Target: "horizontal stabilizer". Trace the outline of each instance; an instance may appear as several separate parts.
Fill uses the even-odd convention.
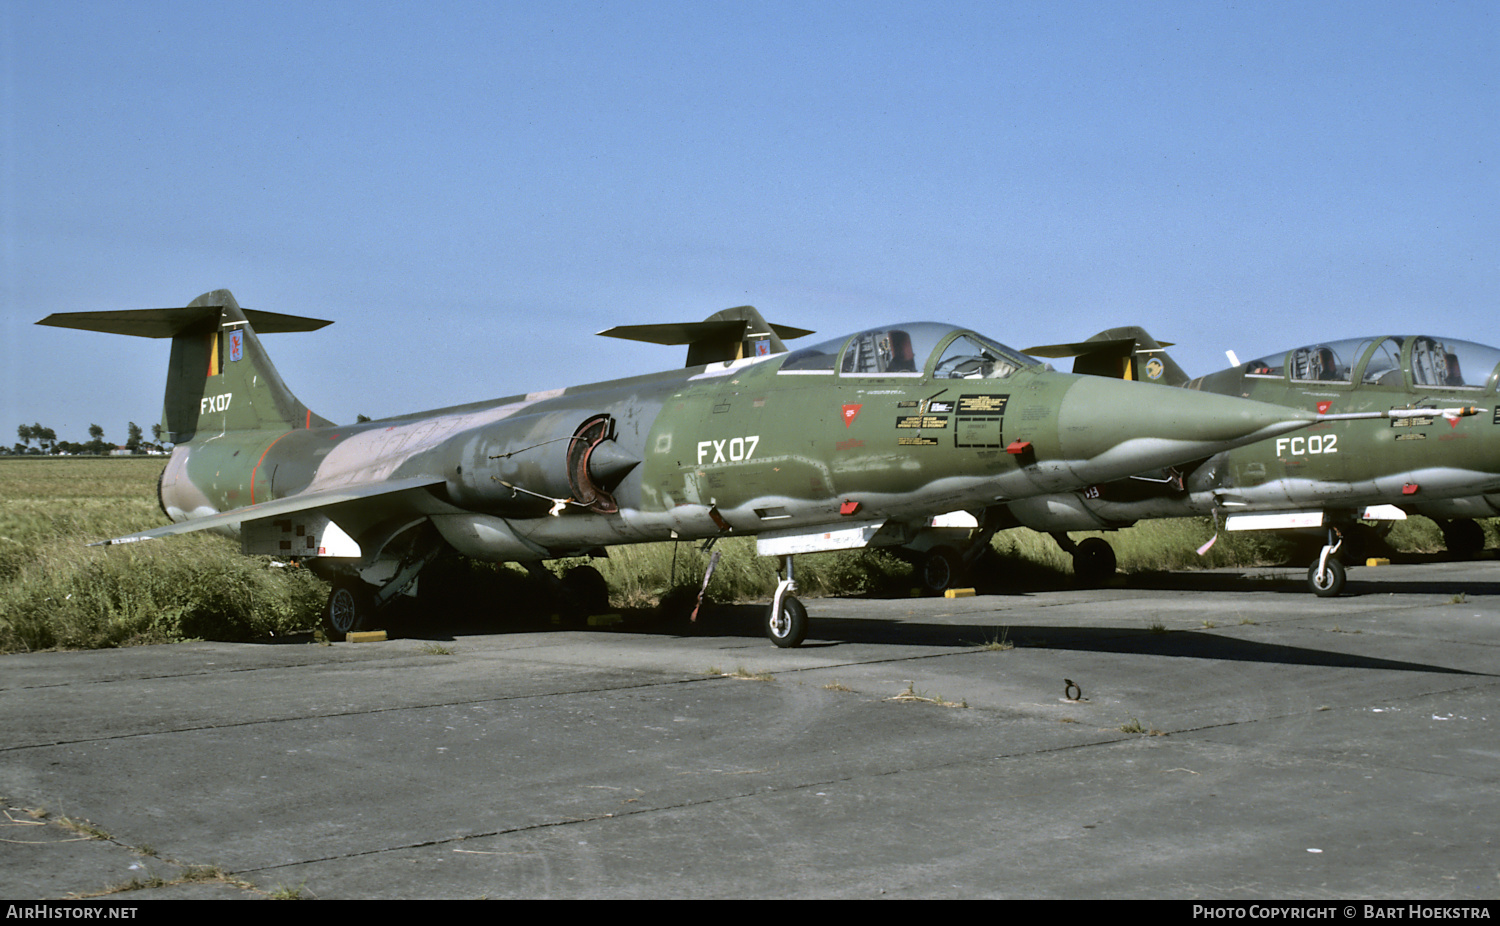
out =
[[[1052,359],[1075,357],[1096,353],[1130,353],[1135,347],[1135,338],[1124,338],[1093,341],[1073,342],[1059,344],[1028,347],[1022,352],[1028,355]]]
[[[170,338],[197,328],[207,331],[218,327],[224,305],[196,305],[187,307],[110,311],[93,311],[52,314],[36,323],[42,325],[152,338]],[[332,321],[247,309],[240,309],[258,334],[314,331],[329,325]]]
[[[703,339],[739,336],[746,329],[743,321],[671,323],[618,326],[598,333],[599,335],[666,345],[687,345]],[[769,330],[786,339],[792,339],[813,333],[807,330],[781,325],[768,325]]]
[[[419,476],[304,493],[261,503],[90,544],[94,546],[132,543],[196,531],[237,526],[245,522],[280,517],[313,509],[323,509],[384,495],[444,484],[444,478],[439,476]]]
[[[1180,386],[1188,382],[1188,377],[1164,350],[1173,345],[1169,342],[1156,342],[1144,329],[1134,326],[1104,330],[1085,341],[1029,347],[1023,353],[1038,357],[1055,358],[1074,357],[1073,373]]]
[[[793,339],[813,333],[809,330],[767,323],[752,306],[741,306],[722,311],[701,322],[651,324],[618,326],[598,333],[603,336],[667,345],[689,345],[687,367],[700,366],[715,362],[729,362],[747,357],[784,353],[787,349],[781,339]]]

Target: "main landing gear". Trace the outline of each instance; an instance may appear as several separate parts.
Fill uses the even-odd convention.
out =
[[[357,577],[335,579],[325,607],[323,617],[324,629],[330,640],[342,641],[351,633],[366,631],[372,627],[377,608],[372,587]]]
[[[958,586],[967,573],[967,566],[958,550],[948,545],[939,545],[930,549],[923,554],[918,564],[921,586],[926,593],[940,595],[948,589]]]
[[[348,634],[376,629],[378,615],[400,595],[414,594],[417,577],[444,549],[435,532],[418,522],[414,529],[407,528],[395,531],[379,544],[370,545],[379,551],[357,565],[332,566],[317,574],[331,584],[331,590],[322,614],[322,627],[329,640],[337,642],[345,640]],[[381,578],[373,584],[365,579],[373,573]],[[404,538],[392,544],[393,537]]]
[[[1075,543],[1065,532],[1054,532],[1050,534],[1063,551],[1071,555],[1075,580],[1079,586],[1098,587],[1106,585],[1116,572],[1117,564],[1116,556],[1110,544],[1102,538],[1094,537]]]
[[[571,567],[560,578],[538,561],[525,563],[525,567],[532,576],[551,591],[557,610],[557,620],[562,629],[573,630],[587,629],[590,615],[605,613],[609,606],[609,585],[597,568],[587,564]]]
[[[1440,523],[1446,549],[1457,559],[1471,559],[1485,548],[1485,533],[1479,523],[1471,519],[1461,518]]]

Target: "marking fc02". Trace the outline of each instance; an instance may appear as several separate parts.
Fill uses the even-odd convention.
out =
[[[1290,457],[1299,457],[1317,454],[1329,454],[1337,452],[1338,434],[1316,434],[1276,439],[1276,455],[1281,458],[1285,449]]]

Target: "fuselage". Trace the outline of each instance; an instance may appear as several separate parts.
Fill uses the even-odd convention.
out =
[[[1175,393],[1165,400],[1150,386],[1058,373],[965,331],[927,322],[863,333],[817,349],[524,395],[347,426],[201,433],[175,450],[162,481],[162,507],[175,522],[294,496],[412,480],[426,483],[373,505],[330,505],[325,513],[350,534],[393,535],[415,520],[429,519],[460,552],[497,560],[548,558],[614,544],[887,520],[903,521],[1101,482],[1305,425],[1307,418],[1232,400]],[[860,360],[860,337],[885,345],[910,330],[922,352],[903,367]],[[1158,414],[1141,418],[1143,398],[1155,398]]]

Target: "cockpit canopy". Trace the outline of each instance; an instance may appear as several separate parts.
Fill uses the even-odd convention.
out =
[[[779,372],[795,374],[830,374],[837,372],[843,376],[920,376],[926,373],[939,379],[1003,378],[1024,367],[1039,366],[1039,361],[974,332],[935,322],[913,322],[870,329],[791,352],[783,359]]]
[[[1421,335],[1343,340],[1314,344],[1249,362],[1242,369],[1248,378],[1285,378],[1294,381],[1357,383],[1402,386],[1407,374],[1415,387],[1481,390],[1493,387],[1500,361],[1500,349],[1460,340]]]

